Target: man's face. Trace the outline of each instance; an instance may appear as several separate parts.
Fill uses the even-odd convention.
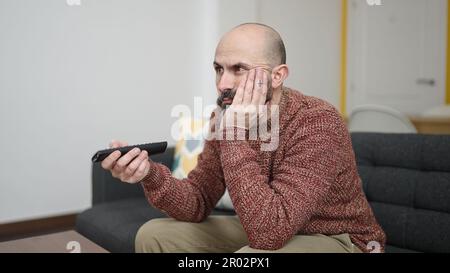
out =
[[[217,48],[214,63],[214,67],[216,74],[216,85],[218,93],[217,105],[224,109],[232,103],[235,94],[240,82],[245,79],[250,70],[258,68],[258,67],[263,68],[269,79],[268,83],[267,102],[272,98],[271,68],[268,64],[264,62],[265,57],[263,53],[263,45],[260,39],[256,39],[250,35],[242,35],[242,33],[234,33],[226,36],[222,39]]]

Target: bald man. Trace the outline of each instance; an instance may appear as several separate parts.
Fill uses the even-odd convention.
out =
[[[145,151],[134,150],[122,156],[117,151],[102,162],[103,168],[111,171],[112,175],[128,183],[141,183],[148,200],[152,205],[166,213],[170,218],[152,220],[143,225],[137,233],[135,242],[136,252],[340,252],[344,253],[367,252],[374,250],[380,252],[384,250],[385,234],[378,224],[362,190],[349,134],[340,115],[333,106],[317,98],[304,95],[283,85],[289,73],[284,44],[279,34],[272,28],[261,24],[249,23],[235,27],[223,37],[217,46],[214,63],[218,95],[217,104],[221,114],[212,115],[211,122],[214,126],[214,137],[206,142],[195,169],[191,171],[186,179],[180,180],[172,178],[169,168],[149,160]],[[261,109],[266,106],[276,107],[276,111],[270,111],[267,120],[276,120],[277,128],[268,126],[269,130],[277,132],[278,145],[269,151],[261,149],[266,140],[250,138],[249,131],[266,123],[252,122],[254,109]],[[224,192],[228,189],[237,216],[209,216]],[[242,124],[229,117],[244,113],[246,121]],[[127,144],[118,141],[111,143],[112,148]],[[223,133],[231,134],[231,138],[221,138]]]

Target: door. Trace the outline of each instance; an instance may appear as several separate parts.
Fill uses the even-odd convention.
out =
[[[348,52],[347,113],[354,107],[363,104],[379,104],[392,107],[409,115],[417,115],[424,111],[445,103],[445,93],[446,81],[445,77],[446,63],[447,0],[382,0],[380,5],[369,5],[366,0],[350,0],[348,8]]]

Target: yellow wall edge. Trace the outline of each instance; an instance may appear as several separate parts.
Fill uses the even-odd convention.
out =
[[[446,77],[446,104],[450,105],[450,0],[448,0],[447,7],[448,12],[447,13],[447,52]]]

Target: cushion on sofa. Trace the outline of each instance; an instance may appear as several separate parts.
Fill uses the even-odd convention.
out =
[[[134,252],[134,238],[139,228],[146,222],[152,219],[166,217],[163,213],[158,210],[151,207],[145,198],[134,198],[110,202],[97,205],[79,215],[76,225],[76,228],[79,233],[90,239],[99,245],[112,252]]]
[[[168,217],[159,210],[152,207],[145,198],[133,198],[131,199],[125,199],[99,204],[85,211],[77,217],[76,228],[78,232],[111,252],[128,253],[134,253],[134,248],[135,237],[139,228],[148,221],[152,219]],[[213,210],[212,215],[234,215],[235,213],[231,211],[221,210]]]
[[[364,191],[378,221],[386,233],[388,245],[395,248],[388,248],[387,250],[409,249],[421,252],[450,252],[450,136],[439,136],[408,134],[378,134],[352,133],[352,141],[356,156],[359,173],[363,183]]]
[[[197,164],[198,155],[202,152],[205,140],[204,137],[207,134],[209,126],[209,120],[205,119],[194,119],[187,117],[181,117],[177,122],[178,130],[179,134],[177,138],[177,142],[175,147],[174,162],[173,160],[172,172],[173,176],[179,179],[186,178],[190,171],[194,169]],[[216,205],[217,210],[218,209],[235,211],[233,205],[227,189]]]

